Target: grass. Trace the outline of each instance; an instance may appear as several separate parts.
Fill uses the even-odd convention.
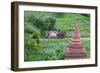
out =
[[[90,22],[90,17],[83,16],[79,14],[70,13],[72,14],[68,13],[67,14],[63,14],[65,15],[61,18],[58,18],[55,25],[55,28],[61,30],[66,31],[67,35],[67,37],[71,37],[71,34],[77,22],[77,19],[79,19],[79,24],[80,28],[81,36],[85,38],[88,37],[89,37],[90,33],[89,35],[90,31],[90,24],[89,20]]]
[[[82,40],[83,44],[83,45],[86,51],[87,58],[90,58],[90,39],[84,39]]]
[[[67,39],[49,39],[51,40],[46,39],[42,39],[40,40],[42,45],[43,49],[41,52],[37,53],[32,53],[29,51],[28,50],[29,54],[25,53],[25,61],[37,61],[52,60],[63,60],[65,56],[65,49],[67,48],[68,44],[69,42],[70,44],[70,38],[65,38]],[[90,42],[89,44],[90,40],[88,39],[84,39],[83,37],[82,42],[86,51],[87,57],[88,58],[90,58]]]

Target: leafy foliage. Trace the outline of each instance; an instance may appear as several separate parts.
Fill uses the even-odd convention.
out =
[[[29,58],[25,59],[25,61],[38,61],[51,60],[63,60],[65,56],[65,48],[68,48],[66,47],[70,44],[67,44],[71,41],[70,40],[69,38],[65,39],[55,40],[57,39],[53,40],[41,39],[40,42],[41,40],[42,47],[43,47],[41,52],[39,53],[33,53],[29,52],[29,56],[32,56]],[[87,58],[90,58],[90,48],[89,44],[90,40],[88,39],[82,39],[87,55]]]
[[[69,42],[72,35],[72,34],[75,24],[77,24],[77,22],[79,22],[81,34],[81,36],[83,39],[84,40],[82,40],[87,53],[87,58],[91,57],[90,56],[90,48],[89,44],[90,40],[88,39],[84,39],[85,38],[89,38],[90,36],[90,15],[88,14],[72,13],[65,13],[49,12],[45,12],[33,11],[35,12],[31,11],[25,11],[24,14],[24,45],[25,49],[24,60],[27,61],[34,61],[51,60],[60,60],[64,59],[65,54],[65,50]],[[45,36],[45,32],[48,31],[63,31],[67,33],[66,36],[66,38],[62,39],[46,39]]]

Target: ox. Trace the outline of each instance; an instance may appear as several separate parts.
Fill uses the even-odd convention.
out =
[[[53,38],[57,38],[57,36],[58,32],[56,31],[48,31],[50,32],[46,32],[46,38],[51,38],[49,39]]]
[[[58,32],[57,37],[63,39],[61,38],[65,38],[66,34],[66,32]]]

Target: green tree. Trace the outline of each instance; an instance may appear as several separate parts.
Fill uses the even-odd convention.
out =
[[[40,29],[42,31],[46,31],[54,29],[54,26],[56,21],[55,17],[47,15],[40,15],[37,19],[36,17],[34,21],[33,19],[33,25]]]

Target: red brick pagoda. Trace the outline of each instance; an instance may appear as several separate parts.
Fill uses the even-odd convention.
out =
[[[72,37],[71,43],[68,45],[68,49],[67,47],[66,50],[65,59],[81,59],[82,57],[82,59],[85,58],[86,58],[86,54],[85,49],[82,44],[81,39],[80,32],[79,25],[76,25],[76,26],[73,32]]]

